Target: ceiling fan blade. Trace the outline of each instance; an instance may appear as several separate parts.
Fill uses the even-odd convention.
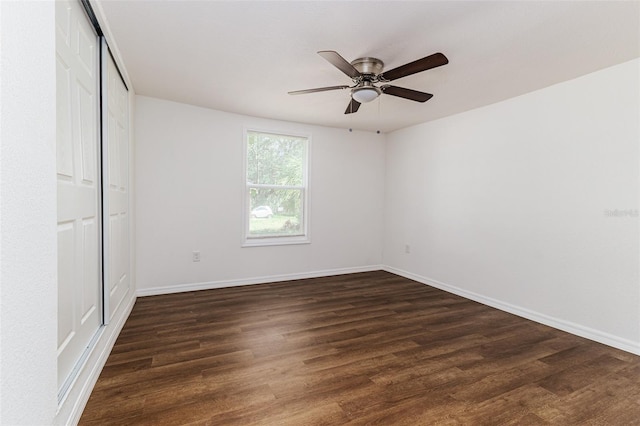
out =
[[[361,103],[353,99],[351,99],[351,100],[346,110],[345,109],[345,114],[348,114],[357,112],[361,104]]]
[[[356,78],[361,76],[360,72],[341,56],[337,52],[333,51],[319,51],[317,53],[345,74],[351,78]]]
[[[289,93],[287,94],[294,95],[311,93],[320,92],[333,90],[346,89],[350,87],[350,86],[343,85],[341,86],[335,86],[325,87],[310,89],[294,91],[287,92]]]
[[[445,55],[441,53],[436,53],[431,55],[404,65],[398,67],[386,72],[383,72],[380,76],[380,81],[391,81],[417,73],[440,66],[447,64],[449,62]]]
[[[425,102],[433,97],[433,95],[428,93],[417,91],[410,89],[394,86],[389,85],[381,86],[383,93],[419,102]]]

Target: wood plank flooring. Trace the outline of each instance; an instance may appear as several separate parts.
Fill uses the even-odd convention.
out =
[[[499,425],[640,425],[640,357],[523,319],[389,273],[382,271],[315,279],[139,298],[117,341],[81,418],[81,425]]]

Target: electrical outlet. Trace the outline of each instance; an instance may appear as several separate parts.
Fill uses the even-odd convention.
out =
[[[410,245],[406,244],[405,247],[405,253],[408,254],[411,252],[411,248]]]
[[[198,251],[193,251],[192,254],[192,258],[193,262],[200,262],[200,252]]]

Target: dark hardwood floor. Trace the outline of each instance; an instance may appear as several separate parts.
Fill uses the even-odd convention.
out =
[[[117,341],[82,416],[80,424],[217,425],[545,425],[640,425],[640,358],[497,310],[386,272],[373,272],[332,277],[139,298]]]

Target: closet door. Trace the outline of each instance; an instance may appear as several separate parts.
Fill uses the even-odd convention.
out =
[[[56,1],[56,22],[57,136],[58,259],[58,388],[63,392],[66,384],[101,325],[101,227],[100,204],[99,126],[99,49],[98,38],[78,1]]]
[[[129,198],[129,152],[128,91],[109,52],[106,43],[102,40],[103,74],[103,101],[103,160],[104,223],[105,231],[105,280],[106,284],[104,297],[106,305],[104,323],[108,323],[113,314],[121,304],[130,288],[130,240],[129,223],[130,219]]]

